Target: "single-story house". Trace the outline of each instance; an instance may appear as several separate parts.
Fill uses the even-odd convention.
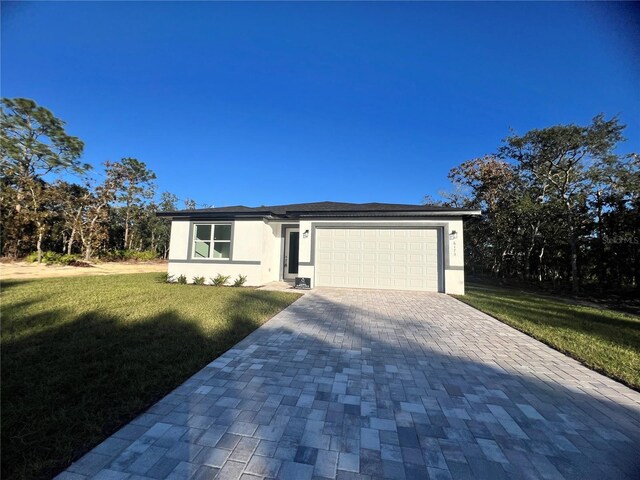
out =
[[[239,206],[163,212],[157,215],[172,218],[168,273],[173,276],[185,275],[190,283],[194,277],[205,277],[208,281],[217,274],[247,277],[247,285],[257,286],[276,281],[292,281],[298,276],[309,280],[311,288],[321,286],[431,291],[458,294],[464,293],[463,219],[481,211],[437,206],[372,203],[359,204],[332,202],[319,202],[287,205],[252,207]]]

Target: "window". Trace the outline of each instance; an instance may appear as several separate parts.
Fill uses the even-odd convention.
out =
[[[193,258],[230,259],[231,245],[231,224],[196,224],[194,227],[194,241]]]

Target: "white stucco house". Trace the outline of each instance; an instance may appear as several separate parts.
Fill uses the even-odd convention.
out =
[[[311,288],[323,286],[359,288],[414,290],[464,294],[463,220],[466,216],[479,215],[480,211],[436,206],[371,203],[361,204],[329,202],[253,207],[242,206],[163,212],[157,215],[172,218],[168,273],[174,276],[185,275],[190,283],[198,275],[209,279],[217,275],[247,275],[247,285],[257,286],[276,281],[293,281],[297,276],[309,279]]]

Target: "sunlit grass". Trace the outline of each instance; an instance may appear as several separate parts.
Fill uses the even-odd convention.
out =
[[[109,276],[71,277],[28,281],[8,280],[2,283],[2,478],[47,478],[117,429],[236,343],[298,297],[293,293],[260,291],[246,288],[222,288],[162,283],[157,273]]]
[[[519,289],[503,288],[490,285],[469,284],[465,295],[455,297],[462,301],[522,331],[593,368],[636,389],[640,389],[640,317],[616,311],[583,305],[564,299],[559,299]]]

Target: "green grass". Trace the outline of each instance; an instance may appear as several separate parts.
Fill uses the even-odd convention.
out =
[[[45,478],[50,477],[188,378],[297,298],[297,294],[246,289],[167,284],[156,274],[143,274],[61,278],[26,281],[10,280],[2,282],[2,365],[2,478]]]
[[[532,292],[489,285],[467,284],[466,295],[456,298],[533,337],[578,360],[589,367],[626,384],[636,390],[640,390],[640,317],[615,311],[577,304],[568,300],[562,300]]]

